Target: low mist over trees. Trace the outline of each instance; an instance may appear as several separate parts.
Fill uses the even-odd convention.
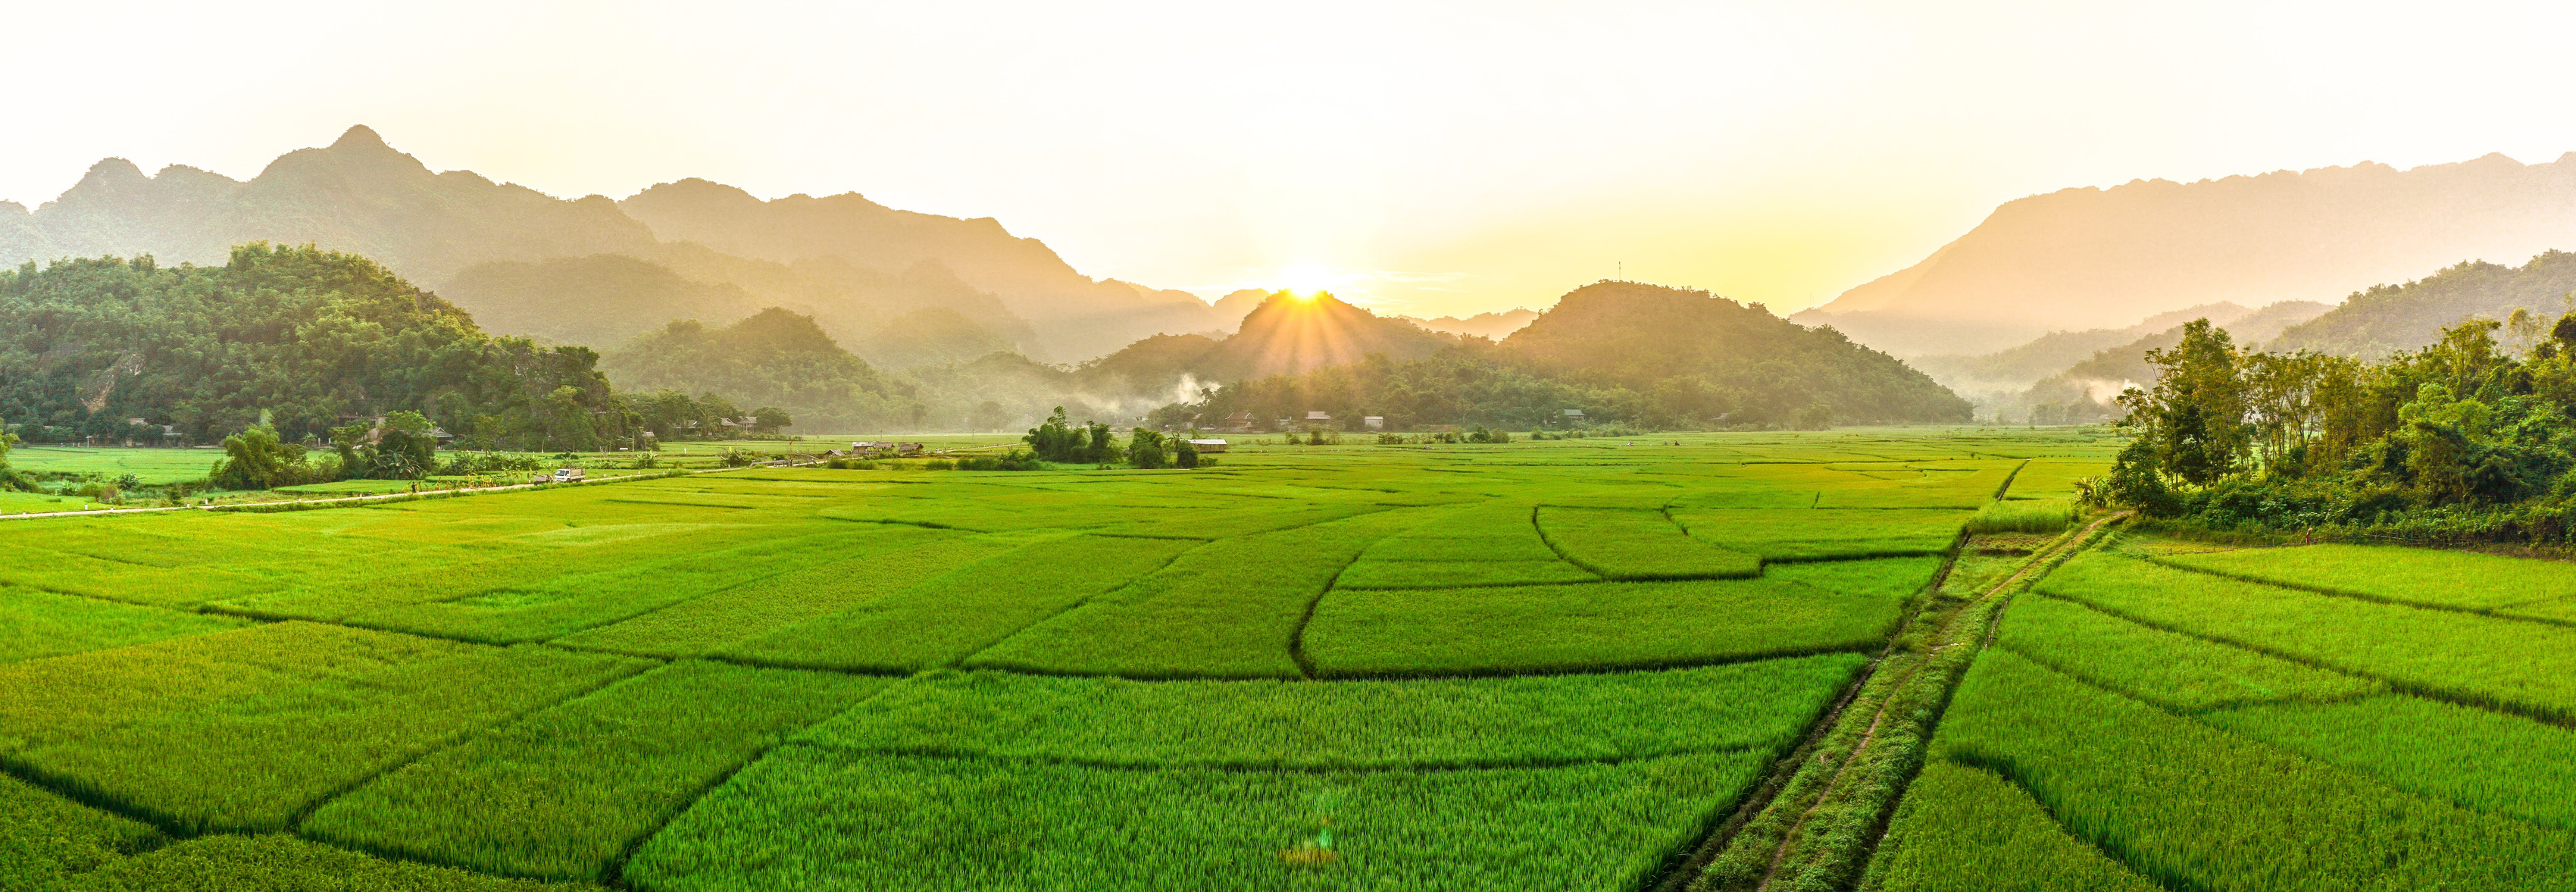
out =
[[[771,307],[731,325],[717,329],[693,320],[678,321],[612,351],[601,365],[624,387],[694,393],[719,393],[747,404],[781,408],[811,429],[841,431],[903,427],[922,423],[924,410],[905,385],[897,384],[832,341],[812,318]]]

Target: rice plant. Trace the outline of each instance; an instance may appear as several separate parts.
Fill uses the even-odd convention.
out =
[[[2061,532],[2078,523],[2083,515],[2082,509],[2071,500],[2062,499],[1996,501],[1983,506],[1968,518],[1964,528],[1971,534],[1993,534],[2008,533],[2051,534]]]

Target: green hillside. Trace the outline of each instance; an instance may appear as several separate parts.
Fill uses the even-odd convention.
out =
[[[267,418],[289,439],[321,434],[347,417],[417,410],[470,443],[582,446],[625,435],[627,423],[587,347],[542,347],[523,338],[489,336],[464,312],[363,257],[313,248],[275,248],[256,243],[235,248],[223,266],[159,266],[151,257],[70,260],[0,272],[0,420],[31,427],[31,440],[95,435],[131,437],[130,419],[175,428],[198,442],[212,442]]]

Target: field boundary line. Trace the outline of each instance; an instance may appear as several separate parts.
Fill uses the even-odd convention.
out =
[[[901,680],[888,684],[854,702],[844,710],[816,720],[797,729],[795,733],[780,735],[777,742],[765,747],[728,769],[693,793],[681,804],[662,817],[650,830],[639,834],[624,843],[598,881],[612,889],[631,888],[624,875],[633,857],[649,841],[715,791],[730,783],[733,778],[782,748],[799,744],[798,736],[821,724],[838,719],[901,685]]]
[[[2050,822],[2070,837],[2093,849],[2130,874],[2171,892],[2211,892],[2209,888],[2179,876],[2166,876],[2142,869],[2134,859],[2069,825],[2058,812],[2008,759],[1972,750],[1963,754],[1966,758],[1951,756],[1936,757],[1962,768],[1987,773],[2012,786],[2028,797]]]
[[[1288,649],[1293,662],[1297,664],[1306,680],[1315,680],[1318,676],[1314,660],[1305,650],[1303,636],[1323,601],[1335,588],[1340,577],[1359,561],[1375,541],[1356,550],[1306,603],[1303,611],[1289,638]]]
[[[1125,590],[1165,570],[1182,558],[1215,541],[1210,540],[1180,551],[1153,569],[1140,574],[1121,585],[1095,595],[1085,597],[1043,618],[1031,622],[987,645],[936,668],[966,668],[976,658],[1004,645],[1029,631],[1053,622],[1071,613],[1109,596]],[[971,668],[1016,672],[1034,675],[1054,675],[1066,677],[1098,677],[1094,675],[1070,673],[1049,673],[1004,666],[983,666]]]
[[[2543,706],[2508,702],[2470,692],[2411,682],[2331,664],[2312,657],[2225,637],[2196,632],[2073,596],[2051,592],[2040,592],[2045,596],[2073,602],[2101,613],[2148,628],[2277,658],[2311,668],[2380,681],[2388,685],[2391,691],[2469,708],[2528,719],[2556,727],[2576,729],[2576,708]]]
[[[2247,575],[2185,565],[2154,556],[2139,555],[2131,558],[2158,566],[2246,583],[2385,605],[2463,614],[2498,620],[2564,627],[2576,628],[2576,620],[2571,620],[2503,614],[2494,611],[2565,599],[2568,594],[2558,594],[2486,608],[2473,608],[2394,599],[2387,596],[2257,578]]]
[[[1839,789],[1846,774],[1876,740],[1889,711],[1896,705],[1904,688],[1930,667],[1937,652],[1966,643],[1954,642],[1933,647],[1890,686],[1889,694],[1877,707],[1867,728],[1815,795],[1814,800],[1785,831],[1761,879],[1752,887],[1758,892],[1769,889],[1802,830]],[[1965,604],[1943,621],[1933,640],[1947,640],[1960,621],[1981,604],[1994,601],[1995,606],[1982,620],[1990,625],[1981,640],[1988,640],[1999,626],[2014,586],[2044,576],[2066,557],[2093,544],[2097,532],[2110,523],[2128,516],[2125,512],[2100,519],[2079,530],[2068,533],[2043,552],[2035,553],[2019,570],[1988,588],[1984,594]],[[1874,855],[1876,838],[1883,835],[1887,812],[1900,802],[1915,773],[1919,772],[1919,762],[1890,788],[1889,798],[1874,821],[1866,843],[1853,853],[1857,863],[1864,864]],[[1955,683],[1945,686],[1926,728],[1936,728],[1955,687]]]
[[[668,665],[672,661],[628,656],[623,659],[647,664],[631,672],[622,673],[585,689],[526,708],[497,721],[454,734],[394,763],[341,786],[303,805],[287,820],[288,831],[305,838],[316,838],[302,828],[312,814],[328,803],[362,789],[376,781],[430,757],[450,750],[479,735],[518,723],[540,712],[586,697]]]

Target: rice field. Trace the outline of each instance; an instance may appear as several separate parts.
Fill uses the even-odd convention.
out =
[[[2082,523],[2063,490],[2120,445],[2077,430],[1918,429],[1646,437],[1423,447],[1250,445],[1198,471],[755,468],[599,485],[271,514],[186,512],[0,521],[0,865],[0,889],[1313,889],[2559,888],[2571,884],[2576,635],[2545,614],[2556,564],[2404,551],[2105,547],[2004,516]]]

